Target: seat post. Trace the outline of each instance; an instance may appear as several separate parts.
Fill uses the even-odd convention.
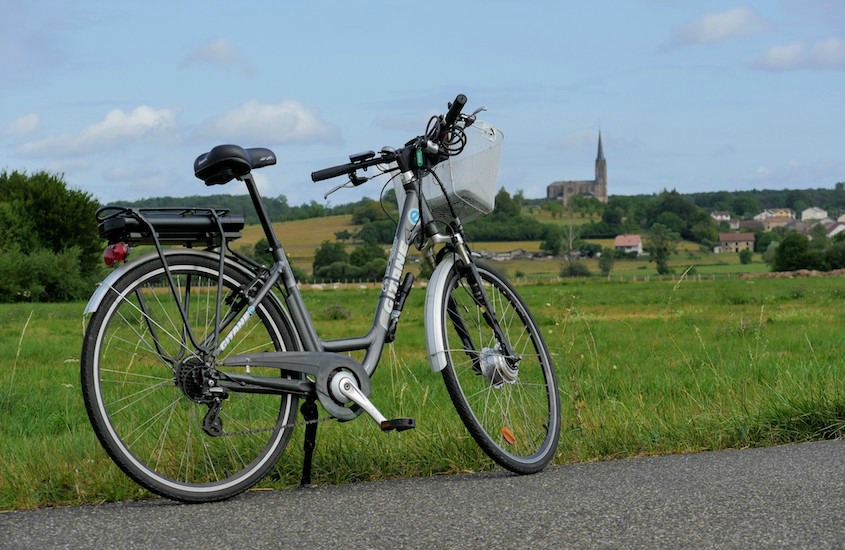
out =
[[[282,260],[284,256],[279,242],[272,227],[272,223],[258,191],[257,185],[251,173],[248,173],[240,178],[245,184],[270,247],[272,256],[277,262]]]

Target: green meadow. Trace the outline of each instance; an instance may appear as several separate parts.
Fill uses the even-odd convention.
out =
[[[845,361],[840,347],[845,326],[845,278],[746,279],[675,276],[674,280],[589,279],[519,285],[519,290],[532,309],[557,363],[563,415],[562,435],[556,461],[560,464],[644,455],[761,446],[845,436]],[[84,325],[83,304],[0,304],[0,510],[150,498],[114,466],[100,447],[88,423],[79,387],[79,356]],[[395,343],[387,349],[374,379],[373,400],[387,417],[416,417],[417,430],[384,434],[365,416],[348,423],[324,422],[319,427],[314,469],[314,483],[323,484],[489,470],[494,467],[469,437],[451,406],[439,373],[432,373],[426,361],[423,328],[424,288],[415,288],[406,305]],[[370,326],[378,289],[353,287],[305,291],[305,299],[324,339],[365,333]],[[258,488],[291,488],[298,483],[302,458],[302,433],[299,427],[284,456]]]

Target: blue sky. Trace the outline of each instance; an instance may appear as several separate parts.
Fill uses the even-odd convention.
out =
[[[62,173],[69,186],[87,191],[102,202],[153,196],[244,192],[237,182],[208,189],[192,175],[193,159],[220,142],[271,147],[280,163],[257,173],[266,196],[286,195],[291,205],[317,200],[336,182],[311,183],[310,171],[344,162],[348,153],[400,144],[423,131],[427,118],[462,91],[472,107],[487,105],[486,119],[506,133],[498,185],[531,198],[545,196],[545,185],[559,179],[592,179],[598,131],[602,132],[611,195],[653,193],[669,187],[681,192],[827,187],[845,179],[845,3],[841,0],[644,0],[573,2],[491,0],[481,1],[295,1],[237,2],[0,0],[0,169]],[[335,205],[378,194],[379,185],[370,185],[330,197]]]

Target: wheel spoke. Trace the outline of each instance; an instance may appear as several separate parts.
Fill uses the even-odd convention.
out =
[[[155,260],[140,264],[115,282],[87,326],[82,363],[83,387],[90,416],[101,442],[120,467],[151,491],[182,501],[208,501],[226,498],[253,486],[273,465],[289,439],[297,410],[295,396],[227,391],[218,414],[225,435],[212,437],[203,430],[203,421],[209,409],[204,378],[211,369],[187,337],[189,328],[200,342],[209,341],[218,321],[217,308],[218,260],[199,255],[187,254],[167,258],[176,292],[174,296],[161,262]],[[282,315],[275,312],[269,298],[260,304],[230,345],[226,353],[249,353],[292,349],[294,341]],[[228,267],[223,279],[225,297],[252,283],[253,278]],[[257,376],[281,377],[280,370],[253,366],[250,373]],[[185,327],[179,307],[184,307],[189,327]],[[225,318],[225,307],[219,314]]]
[[[443,302],[456,306],[441,320],[446,339],[447,366],[443,371],[444,380],[459,414],[476,442],[499,464],[518,473],[529,473],[539,470],[553,458],[559,437],[559,401],[555,374],[550,357],[537,327],[518,295],[497,273],[487,267],[479,269],[492,312],[507,343],[500,342],[472,295],[469,283],[453,271],[453,283],[445,285],[449,291]],[[467,350],[453,323],[458,315],[468,331],[473,335],[474,350]],[[473,368],[472,356],[480,356],[481,372]],[[508,345],[516,357],[506,358],[502,352]],[[516,368],[510,365],[508,359],[516,359]]]

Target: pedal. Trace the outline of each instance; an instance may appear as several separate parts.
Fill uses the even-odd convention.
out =
[[[381,430],[385,432],[394,430],[398,432],[416,428],[416,424],[414,418],[398,418],[390,420],[386,420],[380,423]]]

